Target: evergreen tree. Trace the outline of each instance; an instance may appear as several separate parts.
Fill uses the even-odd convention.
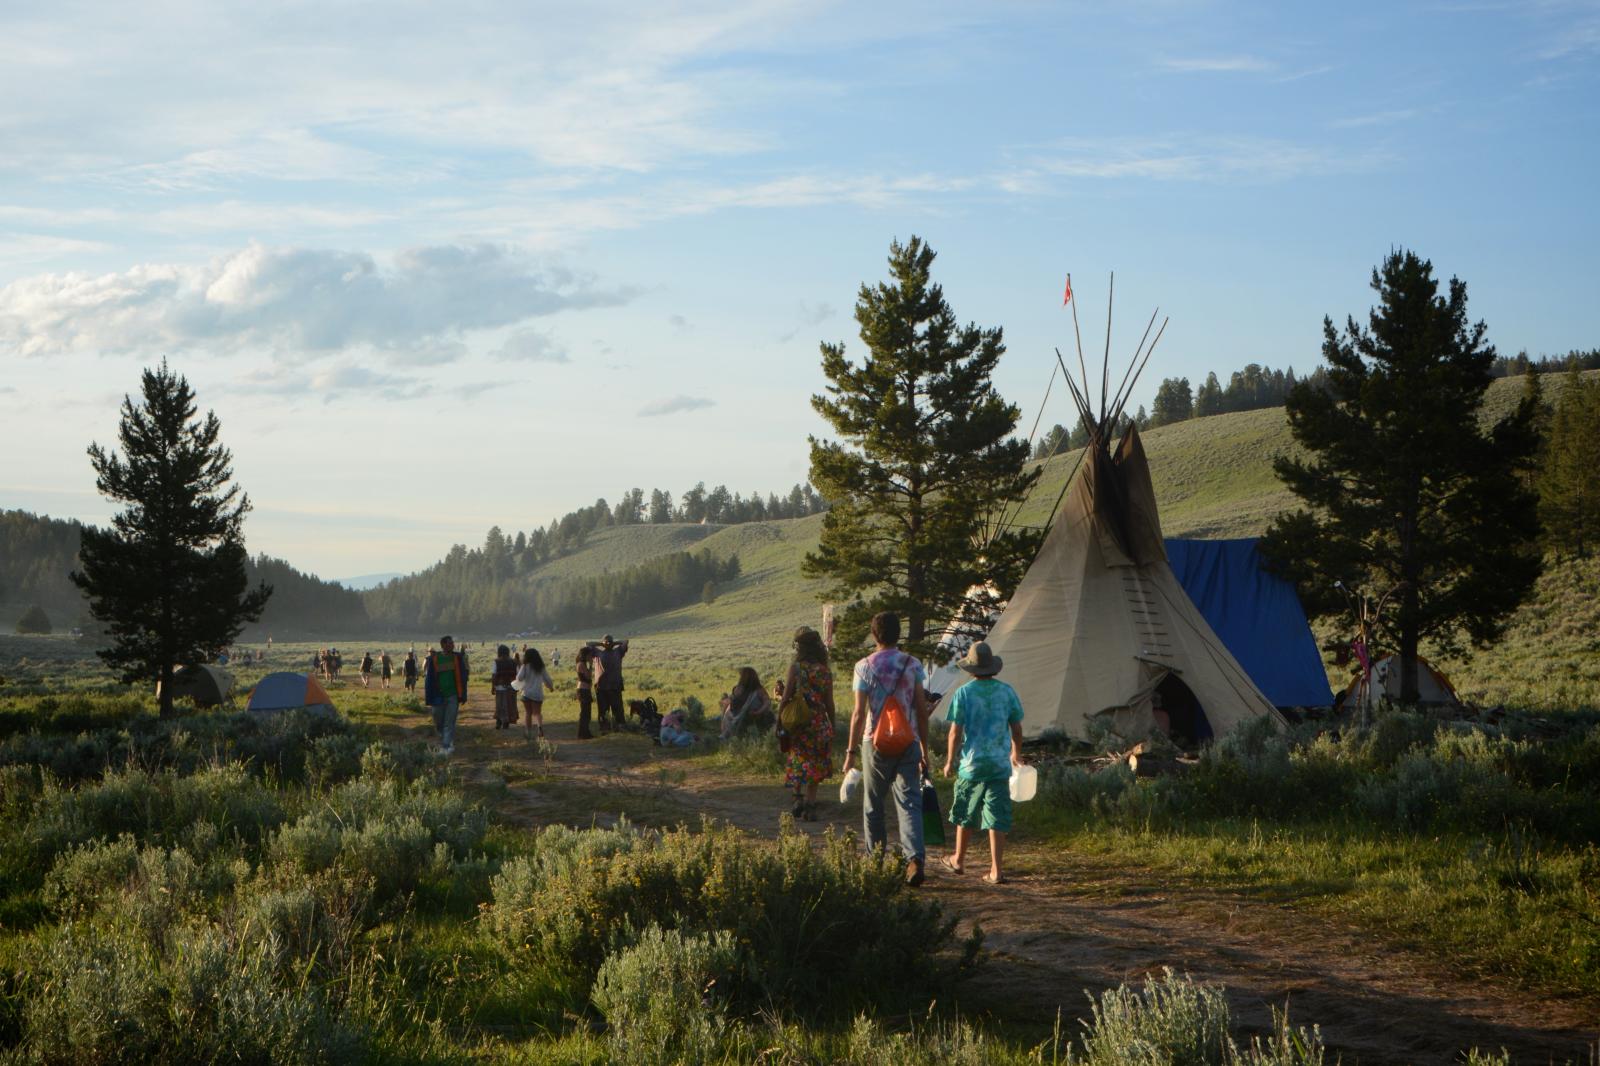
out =
[[[1575,360],[1568,370],[1551,422],[1545,458],[1539,480],[1540,512],[1550,546],[1557,551],[1585,558],[1600,534],[1600,380],[1585,380]]]
[[[649,523],[654,524],[666,524],[672,522],[674,518],[673,496],[669,491],[657,489],[652,491],[649,508]]]
[[[839,638],[847,648],[864,639],[871,614],[887,609],[903,615],[907,649],[926,655],[945,622],[988,607],[968,600],[968,590],[990,581],[1007,597],[1036,551],[1038,536],[1012,530],[986,543],[986,529],[999,512],[1023,498],[1039,473],[1026,469],[1027,443],[1012,436],[1020,412],[997,394],[990,377],[1004,350],[1001,330],[959,325],[939,286],[929,280],[934,252],[914,236],[908,244],[892,243],[889,257],[890,281],[860,288],[855,315],[868,353],[858,365],[847,359],[844,344],[822,344],[822,367],[830,385],[811,402],[844,441],[810,440],[811,479],[829,502],[817,552],[806,555],[804,572],[827,580],[826,598],[848,603],[839,616]]]
[[[269,585],[248,588],[242,521],[251,504],[231,481],[231,454],[219,443],[220,425],[214,414],[196,420],[193,390],[164,364],[142,374],[142,404],[125,396],[119,432],[122,454],[92,444],[88,451],[101,494],[126,505],[108,529],[84,528],[80,548],[81,569],[71,577],[89,598],[92,614],[105,625],[112,645],[97,652],[126,685],[160,679],[161,714],[171,713],[173,669],[176,665],[193,666],[210,660],[237,637],[244,625],[259,618],[272,591]]]
[[[701,602],[705,605],[710,605],[714,603],[717,596],[716,585],[714,581],[707,580],[703,585],[701,595]]]
[[[38,634],[47,635],[52,633],[52,626],[47,614],[39,604],[32,604],[24,613],[15,626],[15,631],[19,634]]]
[[[1183,421],[1192,417],[1194,413],[1194,403],[1189,380],[1185,377],[1164,379],[1158,388],[1153,403],[1153,415],[1150,424],[1159,426]]]
[[[1312,613],[1331,613],[1344,605],[1333,585],[1394,593],[1381,634],[1400,654],[1403,699],[1416,700],[1418,643],[1427,638],[1455,651],[1463,634],[1478,646],[1495,641],[1538,577],[1541,562],[1532,547],[1537,531],[1534,499],[1519,480],[1535,447],[1531,411],[1525,406],[1484,433],[1478,417],[1496,353],[1484,340],[1485,324],[1467,325],[1465,283],[1451,278],[1448,298],[1440,298],[1431,264],[1408,251],[1396,251],[1371,276],[1379,301],[1365,330],[1351,318],[1342,337],[1325,318],[1323,356],[1329,366],[1323,390],[1303,383],[1288,398],[1287,411],[1293,435],[1310,456],[1276,460],[1277,475],[1309,507],[1274,520],[1261,548],[1280,570],[1296,580]]]
[[[1207,375],[1206,380],[1195,393],[1194,412],[1196,417],[1205,417],[1223,413],[1223,390],[1214,371]]]

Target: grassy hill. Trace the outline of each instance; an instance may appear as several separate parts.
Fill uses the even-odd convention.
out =
[[[818,586],[798,573],[803,554],[815,548],[821,526],[821,517],[731,526],[641,526],[610,529],[594,534],[586,548],[539,571],[539,577],[601,572],[688,547],[707,548],[721,555],[739,553],[744,574],[711,605],[693,605],[617,627],[658,644],[671,656],[706,655],[735,666],[761,647],[779,658],[794,627],[819,620]],[[1150,430],[1143,435],[1166,536],[1208,538],[1260,535],[1274,516],[1296,503],[1271,472],[1274,458],[1295,451],[1282,407],[1198,419]],[[1490,653],[1441,662],[1469,698],[1553,707],[1600,703],[1600,561],[1551,561],[1533,599],[1516,615],[1505,643]],[[1018,518],[1022,524],[1043,525],[1079,459],[1076,451],[1047,461],[1038,487]],[[1486,400],[1485,418],[1493,420],[1512,410],[1522,394],[1522,378],[1496,380]],[[1547,398],[1559,395],[1559,375],[1545,379]]]

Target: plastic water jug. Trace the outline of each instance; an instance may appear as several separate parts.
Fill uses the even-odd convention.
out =
[[[1034,798],[1037,790],[1037,771],[1035,767],[1026,764],[1013,767],[1013,772],[1009,782],[1009,793],[1013,802],[1025,802]]]
[[[853,768],[845,776],[841,783],[839,793],[839,800],[841,804],[848,804],[859,794],[863,777],[861,771],[857,768]]]

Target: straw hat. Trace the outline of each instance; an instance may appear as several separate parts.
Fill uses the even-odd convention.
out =
[[[999,673],[1003,664],[1002,658],[993,654],[992,650],[986,642],[976,642],[969,649],[966,655],[955,664],[963,670],[977,677],[990,677]]]

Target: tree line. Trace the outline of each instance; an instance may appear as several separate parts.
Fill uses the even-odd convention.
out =
[[[1253,363],[1230,374],[1225,387],[1215,372],[1210,372],[1197,390],[1187,377],[1164,378],[1158,387],[1149,412],[1142,404],[1128,419],[1142,430],[1200,417],[1283,406],[1292,390],[1302,383],[1319,390],[1326,388],[1327,370],[1320,365],[1305,377],[1297,377],[1293,368],[1277,369]],[[1083,447],[1087,441],[1087,432],[1080,426],[1069,429],[1058,423],[1036,441],[1032,458],[1038,460]]]
[[[1530,364],[1525,378],[1524,401],[1532,410],[1538,439],[1537,470],[1534,481],[1539,496],[1539,515],[1546,549],[1558,556],[1586,557],[1600,542],[1600,376],[1584,373],[1585,361],[1573,357],[1562,377],[1560,392],[1554,403],[1546,401],[1539,364]]]
[[[567,513],[544,526],[517,533],[506,544],[512,558],[509,573],[525,574],[552,560],[583,548],[589,535],[599,529],[646,524],[708,524],[729,525],[806,517],[827,510],[827,503],[809,483],[795,484],[786,495],[751,493],[748,497],[720,485],[708,490],[702,480],[679,498],[663,488],[648,492],[636,487],[625,492],[614,506],[602,497],[590,506]],[[504,535],[497,526],[489,534],[490,539]]]
[[[740,575],[738,555],[720,560],[706,548],[698,552],[677,552],[602,575],[537,581],[517,578],[510,543],[496,526],[479,550],[456,545],[441,562],[407,578],[395,579],[364,594],[368,618],[379,626],[403,630],[469,628],[563,630],[577,627],[606,625],[684,606],[703,599]]]

